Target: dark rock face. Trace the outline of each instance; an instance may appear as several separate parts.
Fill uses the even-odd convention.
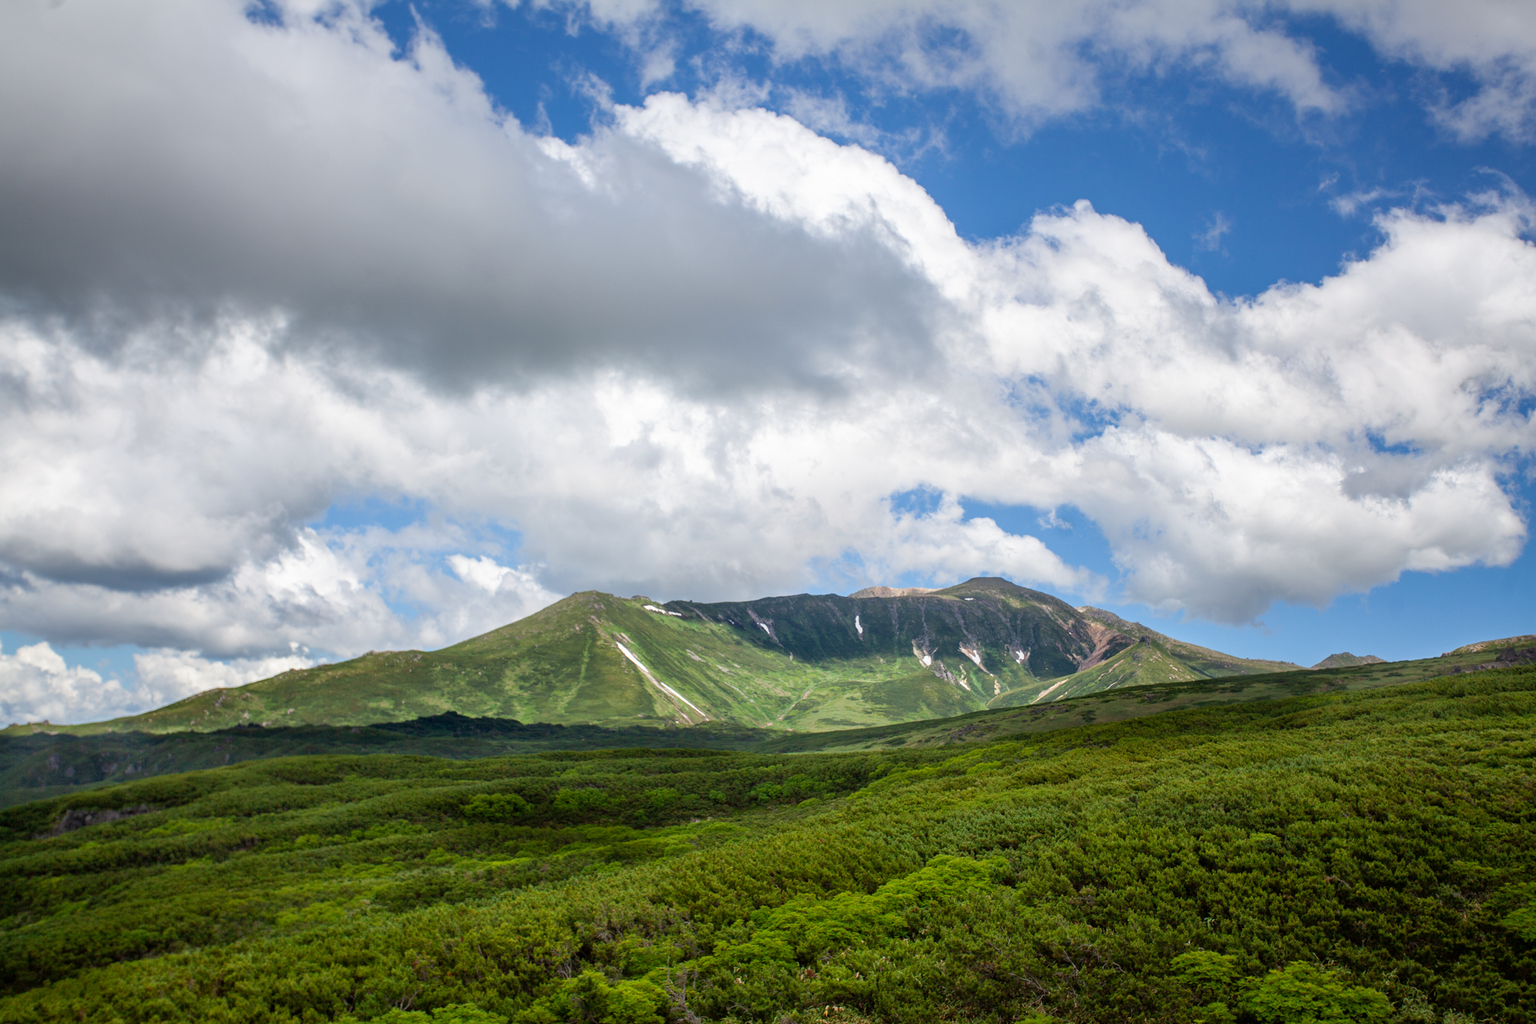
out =
[[[1041,679],[1072,673],[1089,662],[1106,658],[1135,642],[1129,637],[1110,635],[1060,599],[997,579],[979,578],[944,590],[888,596],[801,595],[709,604],[680,601],[668,603],[667,610],[736,627],[755,644],[793,654],[798,659],[810,661],[862,658],[875,654],[892,657],[966,658],[995,676],[1023,671]]]
[[[1509,649],[1502,652],[1495,658],[1492,664],[1496,667],[1506,667],[1536,663],[1536,646],[1517,649]]]
[[[1450,670],[1447,674],[1458,674],[1525,665],[1536,664],[1536,647],[1506,649],[1500,653],[1492,661],[1470,665],[1458,666]]]
[[[45,836],[58,836],[91,825],[104,823],[159,810],[157,806],[148,803],[124,808],[87,809],[81,808],[67,810],[54,826]]]

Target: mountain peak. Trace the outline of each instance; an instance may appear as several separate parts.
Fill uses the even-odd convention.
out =
[[[364,725],[444,714],[570,725],[686,727],[706,721],[756,729],[814,731],[947,717],[992,707],[1042,702],[1137,682],[1177,681],[1294,667],[1246,661],[1181,643],[1114,617],[1099,623],[1055,597],[993,577],[979,577],[945,588],[870,587],[850,596],[802,594],[709,604],[581,591],[513,623],[441,650],[382,652],[191,697],[132,719],[81,727],[92,731],[205,731],[236,726]]]
[[[848,595],[850,599],[897,598],[931,595],[952,596],[990,592],[1022,596],[1033,600],[1046,599],[1052,602],[1059,601],[1053,596],[1030,590],[999,577],[980,576],[943,588],[874,586],[865,588]]]
[[[1356,656],[1348,652],[1340,652],[1331,655],[1311,667],[1315,670],[1345,668],[1366,665],[1384,663],[1385,659],[1373,655],[1361,656]]]

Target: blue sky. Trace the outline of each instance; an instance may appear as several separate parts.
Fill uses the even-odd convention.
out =
[[[1314,47],[1325,81],[1360,96],[1351,110],[1335,118],[1298,117],[1293,107],[1271,92],[1231,89],[1195,67],[1117,76],[1105,85],[1104,104],[1026,130],[1009,122],[991,97],[966,90],[871,95],[868,81],[820,60],[775,66],[771,42],[750,31],[732,44],[745,51],[730,62],[733,71],[781,90],[764,98],[772,109],[793,109],[781,91],[794,88],[837,98],[858,126],[885,134],[881,149],[923,186],[967,238],[988,239],[1015,233],[1038,211],[1088,198],[1097,210],[1141,223],[1172,260],[1199,273],[1216,292],[1253,295],[1282,280],[1315,282],[1336,271],[1344,257],[1366,253],[1380,241],[1370,213],[1389,206],[1442,204],[1508,181],[1529,194],[1536,182],[1528,141],[1495,134],[1476,141],[1456,139],[1432,123],[1419,100],[1439,88],[1462,94],[1476,90],[1465,71],[1427,78],[1415,63],[1389,59],[1330,17],[1288,18],[1287,28]],[[497,103],[521,121],[571,141],[591,132],[595,111],[586,76],[599,78],[618,103],[639,104],[649,92],[680,89],[692,94],[718,87],[718,72],[689,65],[720,58],[721,36],[695,11],[668,20],[683,39],[675,76],[644,85],[633,49],[565,8],[485,8],[441,0],[411,5],[385,4],[375,10],[397,44],[406,48],[423,20],[442,36],[449,51],[478,74]],[[1330,201],[1374,192],[1381,193],[1342,216]],[[1213,246],[1203,237],[1220,224],[1230,225]],[[830,132],[841,141],[863,142],[867,135]]]
[[[1070,5],[672,0],[144,3],[13,6],[0,17],[0,226],[15,243],[0,262],[0,379],[8,390],[0,519],[0,717],[88,720],[370,649],[441,646],[511,620],[579,588],[709,600],[1001,575],[1232,653],[1310,663],[1340,649],[1406,659],[1494,636],[1534,632],[1529,528],[1535,375],[1536,14],[1503,2],[1131,0]]]

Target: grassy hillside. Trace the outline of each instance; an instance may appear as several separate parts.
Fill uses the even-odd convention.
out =
[[[452,712],[409,721],[357,726],[280,726],[158,733],[81,730],[85,735],[16,727],[0,733],[0,807],[99,785],[262,758],[321,753],[391,753],[463,758],[560,750],[589,750],[637,747],[777,751],[886,749],[893,746],[976,741],[1069,728],[1089,723],[1121,721],[1176,709],[1367,688],[1536,660],[1528,637],[1474,644],[1438,658],[1396,663],[1374,662],[1328,672],[1306,670],[1189,680],[1188,661],[1175,661],[1160,642],[1138,642],[1095,667],[1050,685],[1042,700],[1012,706],[1010,692],[993,701],[994,710],[974,711],[963,701],[950,703],[960,714],[941,714],[954,691],[933,675],[918,675],[915,682],[930,689],[932,717],[902,722],[900,708],[888,710],[893,724],[810,733],[794,733],[711,722],[683,728],[533,724],[494,718],[468,718]],[[851,692],[832,684],[813,691],[796,706],[807,715],[822,714],[821,721],[838,720],[853,699],[865,699],[862,710],[877,709],[881,683],[865,683]],[[1125,676],[1125,666],[1139,667],[1139,675]]]
[[[405,754],[460,759],[521,754],[633,748],[742,750],[754,747],[781,733],[707,724],[687,729],[621,728],[520,723],[502,719],[472,719],[451,713],[407,722],[350,727],[312,726],[225,729],[216,732],[49,734],[0,736],[0,807],[125,781],[269,758],[316,754]]]
[[[983,577],[943,590],[908,592],[879,588],[850,597],[802,595],[736,603],[655,602],[591,592],[577,594],[525,619],[441,651],[373,652],[346,662],[287,673],[241,687],[211,690],[152,712],[99,724],[15,726],[5,734],[215,731],[241,726],[356,726],[428,718],[452,711],[463,716],[624,729],[639,726],[666,729],[711,724],[752,729],[823,731],[948,717],[992,706],[1011,706],[1139,683],[1175,681],[1274,669],[1278,664],[1246,661],[1177,641],[1095,609],[1074,609],[1054,597]]]
[[[523,620],[444,650],[373,653],[351,661],[288,673],[242,687],[208,691],[145,714],[104,723],[46,728],[81,735],[107,731],[210,731],[242,725],[353,725],[408,720],[447,712],[528,722],[669,728],[721,722],[747,728],[824,729],[947,716],[985,706],[978,689],[942,678],[908,650],[903,658],[877,652],[855,660],[795,658],[796,651],[701,615],[665,611],[646,598],[624,599],[590,591],[577,594]]]
[[[1475,645],[1476,650],[1411,661],[1372,663],[1326,672],[1302,669],[1283,672],[1099,689],[1082,695],[1017,707],[1004,707],[945,720],[896,724],[881,727],[817,734],[770,737],[753,749],[780,752],[872,750],[960,743],[988,742],[1067,729],[1087,724],[1120,722],[1177,710],[1373,689],[1496,669],[1502,652],[1530,651],[1518,646],[1526,637]]]
[[[1536,668],[1520,667],[1372,689],[1183,710],[994,742],[836,754],[613,752],[456,761],[382,756],[288,758],[152,779],[0,811],[0,1021],[388,1021],[392,1024],[600,1022],[1128,1022],[1433,1021],[1536,1021]]]
[[[1212,678],[1236,675],[1268,673],[1293,670],[1302,667],[1293,663],[1269,660],[1240,658],[1207,648],[1174,639],[1137,622],[1126,620],[1108,611],[1092,607],[1076,609],[1085,617],[1100,625],[1138,640],[1144,640],[1157,645],[1197,678]],[[1181,680],[1145,679],[1144,682],[1164,682]]]

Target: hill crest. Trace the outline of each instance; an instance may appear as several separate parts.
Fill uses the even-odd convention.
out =
[[[211,690],[144,714],[102,723],[48,729],[73,733],[211,731],[243,725],[357,726],[453,714],[533,723],[671,729],[703,724],[791,732],[871,727],[1036,703],[1142,683],[1177,682],[1295,668],[1290,664],[1245,660],[1182,642],[1095,608],[1076,609],[1055,596],[994,578],[978,577],[947,588],[870,588],[847,596],[801,594],[735,602],[658,601],[589,591],[571,595],[532,615],[438,651],[388,651],[283,674],[239,687]]]

